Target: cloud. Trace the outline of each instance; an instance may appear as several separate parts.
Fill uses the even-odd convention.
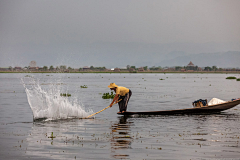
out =
[[[172,52],[177,48],[174,44],[184,44],[188,43],[201,44],[212,42],[225,45],[231,43],[240,45],[240,23],[238,15],[240,15],[240,1],[236,0],[229,1],[225,0],[212,1],[204,0],[200,1],[196,0],[169,1],[149,0],[123,0],[119,1],[105,0],[97,1],[99,0],[71,0],[67,1],[63,0],[25,0],[21,1],[15,0],[10,1],[6,0],[0,0],[0,55],[16,55],[20,57],[24,60],[30,56],[36,59],[42,59],[41,63],[44,63],[44,58],[39,58],[47,53],[51,57],[55,57],[57,53],[61,55],[74,54],[81,56],[88,53],[88,57],[94,56],[98,53],[104,55],[103,51],[98,51],[94,44],[99,44],[108,43],[107,47],[111,48],[114,47],[113,43],[129,43],[120,51],[113,54],[137,53],[127,47],[133,43],[144,44],[145,47],[148,44],[158,44],[162,46],[158,54],[166,54],[166,52],[160,52],[169,44],[173,45]],[[146,54],[154,50],[147,48],[150,49],[142,54]],[[139,53],[138,57],[144,57],[144,56]],[[230,47],[231,51],[237,47]],[[1,63],[6,62],[3,59]],[[196,50],[194,52],[201,52]],[[166,46],[161,44],[167,44]]]

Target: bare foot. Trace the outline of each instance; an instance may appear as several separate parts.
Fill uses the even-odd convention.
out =
[[[124,113],[126,111],[118,111],[120,112],[116,112],[119,113]]]

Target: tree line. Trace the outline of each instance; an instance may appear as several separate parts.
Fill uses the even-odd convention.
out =
[[[208,67],[189,66],[179,66],[169,67],[153,66],[151,67],[145,66],[137,68],[136,66],[127,65],[126,68],[127,69],[117,69],[124,71],[124,70],[131,71],[163,71],[167,70],[172,71],[211,71],[240,71],[240,69],[238,68],[219,68],[216,66],[211,66],[213,67],[207,66]],[[93,71],[105,71],[109,70],[104,66],[105,67],[96,67],[92,66],[85,68],[77,68],[68,67],[65,65],[56,66],[55,69],[53,65],[50,66],[36,67],[30,67],[30,66],[22,68],[21,67],[17,67],[13,68],[14,67],[9,66],[9,70],[11,71],[18,70],[29,70],[48,71],[74,71],[72,70],[79,71],[88,71],[86,70]],[[115,70],[117,68],[116,66]]]

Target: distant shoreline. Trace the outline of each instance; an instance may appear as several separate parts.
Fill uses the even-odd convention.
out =
[[[190,73],[207,74],[211,74],[209,73],[218,74],[231,74],[235,73],[236,74],[240,74],[240,71],[197,71],[191,72],[171,71],[165,72],[163,71],[152,71],[136,72],[128,72],[124,71],[120,72],[122,71],[117,72],[111,71],[93,71],[77,72],[58,72],[44,71],[38,72],[30,71],[32,72],[23,71],[19,71],[13,72],[15,71],[10,72],[8,71],[4,72],[6,71],[1,71],[0,73],[127,73],[136,74],[153,73],[179,73],[183,74],[187,73],[186,74]]]

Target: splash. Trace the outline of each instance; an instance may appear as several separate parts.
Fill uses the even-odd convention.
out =
[[[77,98],[72,98],[71,101],[69,97],[64,97],[60,96],[62,88],[61,87],[61,83],[48,83],[47,88],[44,88],[40,85],[39,80],[32,77],[24,77],[26,78],[22,78],[22,82],[25,89],[25,91],[27,95],[28,102],[32,110],[34,120],[40,119],[53,120],[63,119],[74,118],[81,118],[86,117],[94,112],[90,110],[86,111],[84,110],[79,103],[80,103]]]

